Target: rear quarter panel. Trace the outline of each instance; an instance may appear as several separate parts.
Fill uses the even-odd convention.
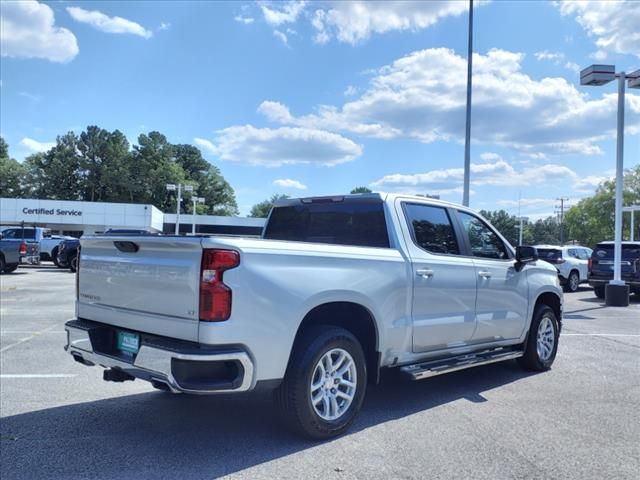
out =
[[[410,337],[410,303],[408,283],[408,264],[401,253],[396,249],[368,248],[261,240],[238,239],[228,241],[228,246],[241,251],[241,266],[224,273],[224,282],[233,289],[232,316],[228,321],[216,323],[200,322],[199,342],[210,344],[245,344],[257,361],[256,376],[258,380],[282,378],[285,372],[290,353],[298,327],[308,312],[320,305],[332,302],[353,302],[364,306],[376,320],[379,344],[382,348],[383,358],[392,356],[394,347]],[[225,241],[204,239],[202,246],[224,248]]]

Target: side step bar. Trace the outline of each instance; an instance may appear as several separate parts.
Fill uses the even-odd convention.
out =
[[[472,367],[489,364],[521,357],[525,354],[522,350],[498,349],[453,357],[414,364],[401,367],[400,370],[407,375],[413,380],[419,380]]]

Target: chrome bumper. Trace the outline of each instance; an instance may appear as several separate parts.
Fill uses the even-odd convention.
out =
[[[76,358],[80,357],[83,361],[109,368],[118,368],[136,377],[165,384],[172,392],[177,393],[206,394],[240,392],[247,391],[253,388],[254,367],[251,358],[246,352],[241,351],[195,354],[189,354],[166,350],[142,344],[132,363],[110,356],[95,352],[91,342],[88,330],[66,325],[67,341],[66,351]],[[181,386],[172,373],[172,359],[191,361],[238,361],[241,365],[243,370],[241,384],[235,388],[213,389],[192,389]]]

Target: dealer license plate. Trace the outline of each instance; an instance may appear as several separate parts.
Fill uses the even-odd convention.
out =
[[[138,334],[128,333],[130,332],[119,331],[117,338],[117,349],[121,351],[136,354],[139,349],[140,338]]]

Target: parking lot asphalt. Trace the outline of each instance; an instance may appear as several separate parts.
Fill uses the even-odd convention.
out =
[[[282,431],[267,393],[201,397],[171,394],[154,390],[147,382],[106,383],[102,379],[102,369],[76,364],[63,350],[66,340],[63,325],[74,313],[74,275],[46,264],[21,268],[14,274],[0,276],[0,479],[163,478],[200,479],[218,478],[363,479],[418,478],[637,479],[640,471],[640,299],[636,297],[628,308],[605,307],[587,286],[565,297],[565,319],[557,359],[551,371],[537,374],[522,371],[515,362],[488,365],[414,383],[388,374],[380,385],[370,388],[362,411],[348,435],[323,443],[307,442]]]

